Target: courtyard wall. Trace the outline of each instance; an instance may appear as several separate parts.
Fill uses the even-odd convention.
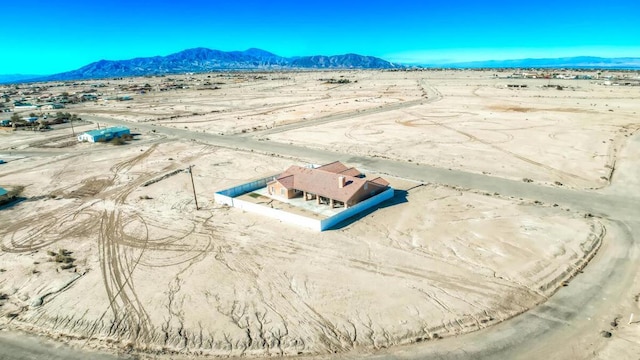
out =
[[[269,206],[261,205],[238,199],[237,197],[267,186],[267,183],[275,179],[277,175],[273,175],[216,192],[214,196],[215,202],[237,208],[247,211],[260,214],[286,222],[311,229],[317,231],[324,231],[349,218],[354,216],[391,198],[394,196],[394,189],[390,187],[381,193],[344,210],[330,217],[323,219],[315,219],[273,208]]]

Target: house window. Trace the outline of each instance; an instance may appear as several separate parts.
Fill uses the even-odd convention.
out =
[[[283,195],[285,194],[284,188],[281,188],[280,190],[280,194]]]
[[[275,187],[271,186],[271,193],[275,193],[274,188]]]

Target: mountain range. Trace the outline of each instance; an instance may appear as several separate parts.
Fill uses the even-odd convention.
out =
[[[37,75],[0,75],[0,83],[77,80],[152,75],[223,70],[273,70],[306,69],[403,69],[405,65],[390,62],[376,57],[351,54],[328,56],[323,55],[294,57],[283,57],[264,50],[253,48],[243,51],[223,51],[204,48],[193,48],[165,56],[144,57],[125,60],[101,60],[72,71],[45,76]],[[486,68],[562,68],[585,69],[640,69],[640,57],[612,58],[581,56],[576,57],[504,60],[440,63],[424,63],[417,66],[427,68],[467,68],[471,69]]]
[[[228,52],[203,48],[195,48],[164,56],[145,57],[126,60],[101,60],[72,71],[46,76],[36,79],[29,79],[29,81],[49,81],[72,80],[151,75],[192,72],[203,72],[219,70],[269,70],[302,68],[303,69],[383,69],[402,68],[402,66],[375,57],[352,54],[329,56],[319,55],[287,58],[259,49],[252,48],[245,51],[232,51]]]

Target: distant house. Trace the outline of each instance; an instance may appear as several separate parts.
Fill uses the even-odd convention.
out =
[[[53,110],[56,109],[62,109],[65,107],[64,104],[58,103],[46,103],[48,104],[44,104],[40,107],[43,109]]]
[[[298,197],[303,197],[305,201],[315,199],[318,204],[327,204],[331,207],[343,207],[347,208],[387,190],[389,183],[380,177],[370,180],[364,179],[360,171],[352,167],[348,167],[338,161],[315,168],[295,166],[289,167],[286,171],[267,184],[267,190],[270,195],[287,199]]]
[[[16,110],[34,110],[38,108],[38,106],[37,105],[25,104],[16,104],[15,106]]]
[[[84,94],[81,96],[81,100],[84,101],[94,101],[98,100],[98,96],[94,94]]]
[[[24,117],[23,120],[29,123],[34,123],[38,121],[38,117]]]
[[[5,127],[10,127],[11,125],[11,120],[5,119],[7,120],[0,120],[0,126]]]
[[[82,134],[78,135],[77,139],[81,142],[95,142],[108,141],[114,138],[118,138],[130,134],[130,129],[126,127],[112,127],[98,130],[94,130],[86,132]]]

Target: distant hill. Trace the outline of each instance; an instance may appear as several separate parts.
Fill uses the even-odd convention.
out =
[[[164,56],[158,56],[115,61],[107,60],[102,60],[90,64],[76,70],[38,78],[33,81],[50,81],[92,79],[116,77],[137,76],[192,72],[203,72],[215,70],[238,70],[242,69],[255,70],[306,68],[349,69],[353,68],[366,69],[386,69],[403,67],[379,58],[354,54],[331,56],[312,56],[288,58],[279,56],[263,50],[254,48],[243,51],[234,51],[228,52],[203,48],[195,48]]]
[[[481,61],[465,62],[442,64],[424,64],[425,67],[446,68],[563,68],[586,69],[640,69],[640,58],[633,57],[621,58],[607,58],[597,57],[582,56],[578,57],[550,58],[532,59],[534,58],[511,60],[499,60]]]

